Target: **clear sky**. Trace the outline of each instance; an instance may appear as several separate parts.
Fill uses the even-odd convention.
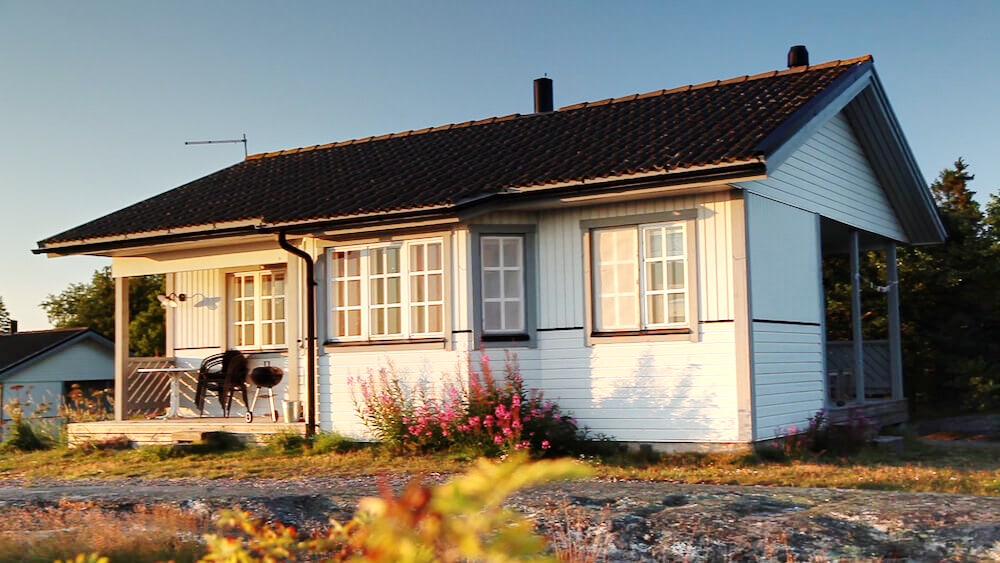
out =
[[[852,1],[820,2],[584,1],[294,1],[92,1],[0,0],[0,296],[23,330],[49,328],[40,301],[82,280],[110,260],[90,257],[47,258],[29,253],[39,240],[233,164],[244,158],[241,145],[184,146],[184,141],[248,137],[251,154],[496,116],[532,112],[532,80],[545,74],[553,79],[557,106],[784,68],[789,45],[806,44],[813,63],[870,54],[927,181],[962,155],[971,166],[980,202],[1000,187],[1000,1]]]

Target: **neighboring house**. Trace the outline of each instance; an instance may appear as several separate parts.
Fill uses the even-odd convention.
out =
[[[82,392],[90,397],[94,392],[112,388],[114,384],[114,343],[87,327],[51,330],[18,332],[0,335],[0,404],[6,407],[13,401],[30,402],[31,406],[26,409],[26,414],[54,418],[59,415],[61,405],[74,385],[78,385]],[[0,417],[0,421],[7,422],[12,418],[5,408]],[[43,402],[49,407],[41,412],[35,412]]]
[[[280,365],[290,372],[284,397],[305,401],[308,423],[348,433],[359,432],[348,379],[389,364],[402,375],[436,381],[450,376],[482,348],[496,360],[515,353],[525,379],[594,430],[622,440],[666,447],[735,444],[771,439],[825,407],[864,407],[887,422],[905,415],[899,356],[898,294],[895,290],[895,245],[940,243],[945,234],[929,192],[893,113],[869,56],[808,66],[803,50],[793,50],[787,70],[551,109],[551,80],[536,80],[536,112],[250,156],[245,161],[45,240],[34,252],[55,255],[91,254],[112,257],[120,315],[127,310],[127,282],[133,276],[164,273],[175,307],[167,308],[167,355],[193,367],[205,356],[231,347],[253,353],[253,362]],[[847,362],[828,373],[822,265],[823,257],[869,249],[886,252],[890,337],[883,343],[862,343],[858,319]],[[125,369],[127,322],[119,318],[119,381]],[[887,360],[878,374],[869,361],[869,348]],[[128,410],[119,384],[119,420]]]

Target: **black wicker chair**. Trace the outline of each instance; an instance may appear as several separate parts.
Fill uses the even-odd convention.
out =
[[[244,406],[249,405],[246,380],[248,369],[247,359],[241,352],[230,350],[223,353],[210,356],[204,359],[199,369],[195,398],[195,404],[203,415],[205,399],[209,391],[214,391],[217,395],[223,410],[223,417],[229,417],[233,394],[237,391],[241,392]]]

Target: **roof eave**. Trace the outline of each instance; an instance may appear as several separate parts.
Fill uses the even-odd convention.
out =
[[[179,242],[188,242],[282,232],[301,235],[317,233],[334,228],[358,227],[389,222],[453,218],[465,215],[473,208],[515,198],[528,202],[539,199],[556,197],[590,195],[655,186],[668,186],[702,181],[711,182],[744,180],[763,174],[765,164],[757,157],[731,162],[651,173],[645,173],[521,188],[512,188],[453,203],[410,209],[382,211],[346,216],[295,221],[273,222],[255,220],[223,225],[211,224],[200,230],[196,227],[175,230],[144,233],[133,233],[95,239],[87,239],[46,244],[41,241],[33,253],[54,256],[85,255],[111,256],[113,251],[132,248],[141,248]]]
[[[839,77],[826,89],[803,106],[757,145],[756,150],[763,154],[769,171],[773,172],[810,137],[837,113],[844,112],[902,224],[908,239],[906,243],[916,245],[936,244],[944,241],[946,234],[932,197],[882,86],[872,62],[866,61]]]

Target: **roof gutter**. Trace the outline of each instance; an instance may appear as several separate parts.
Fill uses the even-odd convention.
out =
[[[307,389],[306,396],[308,403],[306,422],[306,435],[309,439],[315,434],[316,420],[316,355],[315,300],[315,288],[317,284],[314,273],[314,265],[311,255],[289,243],[285,231],[279,231],[278,236],[279,247],[302,259],[306,268],[306,277],[307,343],[307,372],[306,385]]]

